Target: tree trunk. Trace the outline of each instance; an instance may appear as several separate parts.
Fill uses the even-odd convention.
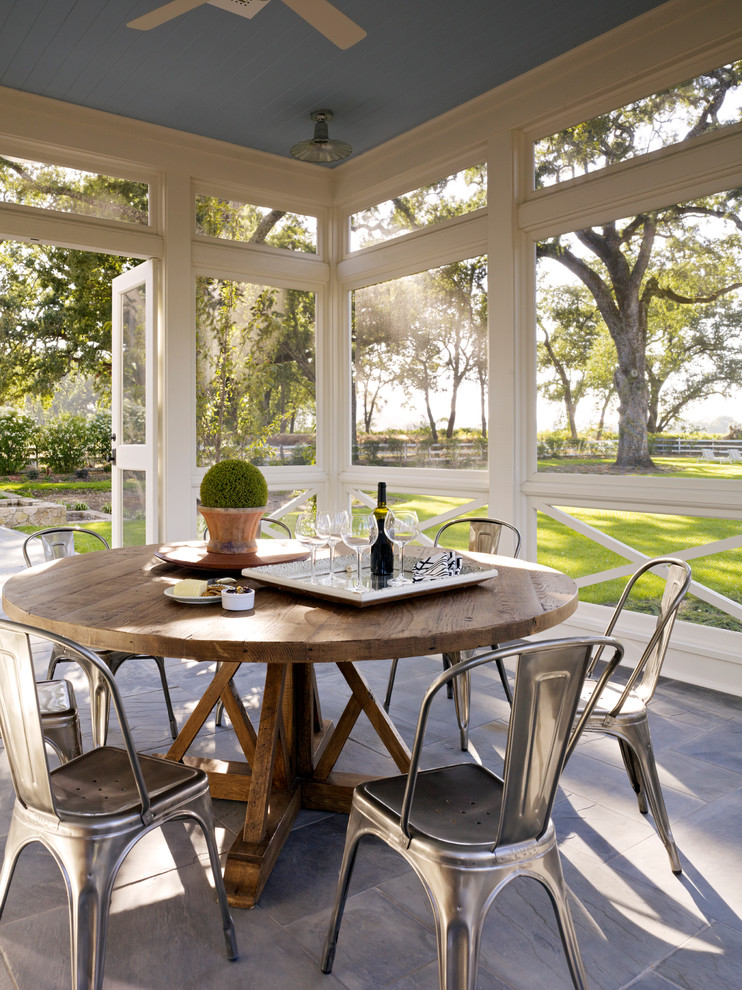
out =
[[[446,436],[449,440],[453,437],[456,415],[457,393],[459,387],[455,383],[452,389],[450,412],[446,429]]]
[[[596,435],[596,440],[600,440],[602,439],[607,411],[611,398],[611,392],[606,397],[601,409]]]
[[[614,378],[619,399],[619,440],[615,467],[623,469],[654,469],[655,465],[650,458],[647,427],[648,419],[648,393],[644,372],[635,365],[643,362],[643,353],[630,354],[630,349],[626,348],[628,360],[620,361],[615,371]],[[641,357],[641,361],[631,360]]]

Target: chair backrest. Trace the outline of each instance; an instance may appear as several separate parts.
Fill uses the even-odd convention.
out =
[[[29,550],[32,543],[38,541],[42,549],[45,562],[65,557],[73,556],[75,552],[75,534],[84,534],[91,537],[100,542],[102,548],[108,549],[109,545],[103,536],[92,530],[75,527],[52,527],[37,531],[29,535],[24,542],[22,550],[26,566],[32,566]]]
[[[288,537],[291,538],[291,531],[289,526],[282,520],[270,517],[262,517],[260,523],[260,534],[263,535],[263,526],[272,527],[270,526],[277,527],[285,532]]]
[[[651,698],[656,688],[679,607],[690,585],[692,577],[691,569],[687,562],[671,557],[653,558],[640,567],[628,581],[606,630],[606,635],[611,635],[637,581],[649,570],[666,567],[667,573],[664,590],[654,631],[636,665],[619,699],[610,714],[615,715],[619,712],[630,692],[634,692],[646,704]]]
[[[42,638],[62,648],[65,656],[95,666],[106,680],[118,719],[140,799],[142,820],[146,823],[151,819],[150,800],[116,683],[107,667],[94,653],[64,637],[8,620],[0,619],[0,730],[6,751],[17,798],[27,808],[60,818],[51,787],[37,697],[32,656],[29,637]]]
[[[411,758],[411,763],[400,819],[400,828],[410,837],[409,818],[429,711],[434,695],[454,677],[481,665],[518,656],[512,709],[509,723],[503,782],[503,792],[496,846],[538,839],[547,828],[561,771],[573,749],[602,689],[623,655],[621,643],[608,637],[551,640],[513,646],[477,655],[454,665],[438,676],[428,689],[422,703]],[[584,681],[594,653],[598,649],[612,651],[597,687],[579,719],[575,718]]]
[[[17,629],[9,628],[6,622],[0,625],[0,728],[17,797],[24,806],[57,817],[50,785],[29,641],[27,635]]]
[[[521,543],[521,535],[517,528],[508,522],[490,517],[470,517],[453,520],[441,526],[435,537],[434,546],[440,545],[442,534],[453,527],[469,526],[469,551],[494,554],[498,553],[499,545],[503,530],[511,531],[514,547],[512,555],[516,559],[519,554]]]

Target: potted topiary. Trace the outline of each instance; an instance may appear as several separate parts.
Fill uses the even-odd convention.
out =
[[[208,527],[209,537],[206,550],[213,553],[236,554],[249,553],[257,548],[256,539],[261,519],[266,509],[268,490],[267,483],[261,471],[251,463],[237,459],[229,459],[217,463],[209,469],[202,480],[198,508]]]

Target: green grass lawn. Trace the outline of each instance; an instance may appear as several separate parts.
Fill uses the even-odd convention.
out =
[[[708,462],[686,457],[675,457],[656,456],[652,458],[658,471],[636,471],[631,474],[655,477],[659,475],[666,477],[726,479],[742,480],[742,464]],[[586,457],[571,457],[567,458],[543,458],[538,461],[538,472],[614,474],[611,468],[614,462],[614,458]],[[614,472],[623,476],[626,472]]]
[[[25,480],[21,482],[4,481],[0,482],[0,490],[24,497],[29,497],[36,492],[43,492],[51,495],[73,490],[106,491],[111,492],[111,480],[96,481],[73,480],[61,482],[53,482],[40,480],[34,481]]]

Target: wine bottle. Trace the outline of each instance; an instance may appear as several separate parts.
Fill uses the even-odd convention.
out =
[[[389,512],[386,502],[386,483],[378,482],[377,506],[372,513],[376,519],[378,528],[378,536],[371,548],[370,564],[371,574],[377,576],[391,576],[393,572],[394,561],[393,550],[393,545],[385,531],[385,522]]]

